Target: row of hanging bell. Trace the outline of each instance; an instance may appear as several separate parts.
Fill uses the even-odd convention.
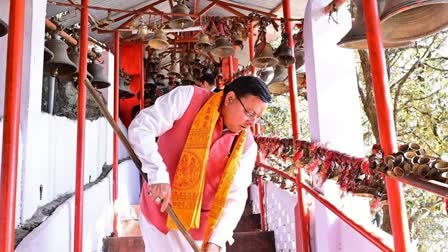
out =
[[[168,48],[169,47],[169,43],[167,39],[166,34],[162,29],[156,29],[154,33],[154,37],[150,40],[148,41],[148,45],[152,48],[158,50],[164,50]]]
[[[278,64],[284,66],[288,66],[292,64],[296,63],[296,58],[294,54],[293,56],[292,50],[284,40],[274,53],[272,46],[268,43],[260,43],[256,46],[256,54],[252,62],[252,66],[259,68],[272,67]],[[264,44],[264,48],[260,49],[263,45]]]
[[[412,45],[414,40],[425,37],[441,30],[448,26],[448,1],[426,0],[422,1],[414,0],[378,0],[378,10],[381,22],[383,37],[383,44],[385,48],[395,48],[406,47]],[[367,45],[362,0],[355,0],[355,4],[357,8],[355,19],[351,29],[341,40],[338,45],[345,48],[358,49],[366,49]]]
[[[229,40],[227,36],[220,35],[222,36],[218,36],[215,40],[215,44],[212,50],[210,51],[213,56],[220,57],[227,57],[233,55],[234,55],[235,51],[232,44],[229,41]]]

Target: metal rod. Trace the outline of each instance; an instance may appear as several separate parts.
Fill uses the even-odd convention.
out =
[[[384,156],[391,154],[397,151],[397,146],[396,135],[392,110],[390,93],[386,68],[384,50],[382,40],[382,34],[376,0],[363,0],[365,26],[367,38],[370,62],[372,74],[374,96],[375,98],[377,119],[380,136],[380,143],[384,152]],[[391,178],[385,177],[388,199],[391,224],[394,241],[395,250],[400,251],[408,251],[412,250],[410,239],[408,221],[402,186],[400,182]]]
[[[144,89],[145,81],[145,77],[144,60],[144,50],[145,46],[143,43],[140,50],[142,56],[140,60],[141,67],[140,70],[140,91],[140,110],[142,110],[146,107],[144,106],[145,100],[144,95],[145,87]]]
[[[254,38],[254,34],[253,30],[254,22],[250,22],[249,27],[249,51],[250,63],[254,58],[254,54],[255,56],[254,49],[255,45]],[[251,64],[250,69],[252,76],[255,74],[255,67]]]
[[[326,197],[318,193],[306,184],[300,183],[297,188],[303,188],[316,199],[328,209],[330,210],[355,230],[375,245],[382,251],[395,251],[379,237],[375,234],[367,230],[360,224],[359,224],[346,215],[329,201],[326,198]]]
[[[50,76],[49,78],[48,95],[47,99],[48,105],[48,113],[51,115],[53,115],[54,109],[54,102],[55,84],[55,79],[57,79],[53,76]]]
[[[114,45],[115,49],[114,66],[114,115],[113,115],[115,124],[118,124],[119,118],[119,81],[120,75],[119,77],[120,59],[120,36],[118,31],[114,31]],[[114,211],[113,228],[113,232],[116,236],[118,234],[117,229],[117,221],[116,202],[118,198],[118,138],[117,133],[114,132],[113,137],[113,201]]]
[[[271,166],[267,165],[263,163],[257,163],[256,166],[261,167],[265,169],[273,172],[279,175],[284,178],[289,180],[295,183],[296,183],[296,178],[288,174],[283,171],[277,169]]]
[[[78,77],[78,99],[77,122],[77,146],[76,173],[75,196],[75,208],[74,243],[74,252],[81,252],[83,248],[83,219],[84,173],[85,138],[86,101],[86,97],[85,80],[87,76],[87,62],[88,40],[88,8],[87,8],[89,0],[82,0],[81,19],[80,44],[79,74]]]
[[[0,189],[0,251],[14,251],[15,221],[15,212],[17,177],[18,154],[19,138],[20,111],[22,79],[23,50],[24,32],[25,6],[25,0],[17,0],[15,1],[10,1],[9,18],[8,45],[7,49],[5,83],[4,117],[1,166]]]
[[[113,118],[109,112],[106,106],[100,97],[96,90],[92,85],[89,80],[85,79],[85,83],[88,90],[93,97],[96,102],[99,106],[100,110],[115,132],[121,141],[128,152],[132,161],[133,161],[139,172],[145,181],[147,182],[147,178],[145,173],[141,170],[142,164],[133,150],[129,142],[122,132],[118,125],[115,122]],[[168,215],[172,218],[180,232],[182,233],[195,252],[200,252],[200,249],[194,240],[183,225],[172,209],[171,205],[168,205],[167,210]]]
[[[409,176],[397,177],[393,177],[393,179],[395,179],[406,184],[410,185],[423,190],[430,192],[447,199],[448,197],[448,186],[447,184],[436,181],[429,181],[418,176],[414,175],[407,175]]]

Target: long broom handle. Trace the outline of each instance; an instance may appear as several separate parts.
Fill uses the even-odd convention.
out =
[[[90,93],[93,97],[96,102],[99,106],[100,110],[107,120],[125,147],[129,154],[131,159],[146,182],[147,182],[146,174],[142,170],[142,166],[141,162],[133,150],[129,142],[107,109],[106,106],[96,90],[88,79],[86,79],[85,84]],[[180,220],[175,213],[170,204],[168,203],[167,212],[179,230],[187,240],[195,252],[200,252],[200,249],[194,240],[183,225]]]

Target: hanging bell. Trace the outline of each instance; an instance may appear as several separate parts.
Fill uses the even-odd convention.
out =
[[[8,33],[8,26],[0,17],[0,37],[2,37]]]
[[[219,36],[219,37],[215,39],[215,45],[211,52],[212,55],[218,57],[227,57],[233,55],[235,51],[233,47],[229,42],[227,37],[225,36]]]
[[[273,67],[265,67],[267,68],[260,69],[256,72],[255,76],[259,78],[265,82],[265,83],[269,83],[273,80],[274,76],[274,71]]]
[[[354,0],[356,7],[356,13],[355,20],[352,25],[352,27],[349,31],[337,44],[339,46],[344,48],[355,49],[366,49],[368,48],[365,28],[365,24],[364,20],[362,0]],[[386,42],[383,37],[383,44],[384,48],[394,48],[407,47],[413,44],[410,41]],[[377,1],[380,13],[381,13],[384,5],[384,0],[379,0]]]
[[[119,80],[119,98],[122,99],[127,99],[133,97],[134,95],[130,89],[129,86],[129,82],[127,82],[125,78],[120,77]]]
[[[182,80],[182,84],[185,85],[193,85],[195,84],[195,80],[192,75],[191,73],[187,72],[185,73],[184,74],[184,78]]]
[[[286,44],[287,43],[282,42],[275,54],[278,60],[278,64],[284,66],[288,66],[295,63],[295,57],[293,56],[291,48]]]
[[[188,28],[192,26],[194,22],[190,16],[176,15],[174,16],[173,16],[171,20],[168,24],[170,28],[175,29],[184,29]],[[186,5],[182,3],[179,3],[172,8],[172,13],[177,14],[189,14],[190,10],[187,5]]]
[[[380,16],[381,23],[384,41],[394,42],[414,40],[425,37],[442,30],[448,27],[448,0],[386,0],[385,3],[384,10]]]
[[[294,52],[295,61],[295,65],[296,69],[298,69],[303,66],[305,62],[304,53],[304,48],[300,46],[296,46]]]
[[[198,50],[206,52],[210,50],[211,46],[210,40],[208,35],[204,33],[202,34],[201,34],[199,38],[197,44],[196,42],[195,46],[194,46],[196,50]]]
[[[75,46],[76,47],[71,47],[68,53],[68,56],[71,61],[76,65],[76,72],[73,73],[68,75],[61,75],[57,77],[59,78],[68,81],[77,81],[79,73],[79,60],[80,56],[79,51],[79,47]],[[87,70],[87,77],[90,81],[94,78],[93,77]]]
[[[172,63],[171,68],[170,66],[170,71],[168,72],[168,76],[170,77],[179,78],[181,77],[180,70],[180,66],[179,62],[175,62],[177,63]]]
[[[273,50],[272,46],[268,43],[261,43],[255,47],[255,51],[257,52],[253,60],[252,61],[252,65],[257,68],[261,68],[270,67],[274,66],[278,64],[278,60],[274,57]],[[264,44],[264,48],[259,48]]]
[[[48,61],[54,58],[54,55],[52,51],[46,47],[44,45],[44,62]]]
[[[159,54],[158,52],[154,50],[152,54],[150,55],[149,56],[149,62],[154,63],[160,63],[160,59]]]
[[[166,78],[168,72],[166,71],[168,70],[162,69],[157,73],[156,72],[155,79],[156,83],[157,81],[158,80],[162,80]]]
[[[162,29],[158,29],[154,31],[154,36],[150,41],[149,39],[148,45],[152,48],[156,49],[157,50],[164,50],[168,48],[169,47],[169,43],[167,40],[166,34]]]
[[[232,41],[234,46],[239,46],[237,47],[243,48],[243,44],[244,40],[243,41],[242,31],[237,31],[232,34]]]
[[[92,84],[95,88],[99,89],[106,88],[110,86],[110,84],[104,75],[103,71],[103,67],[99,64],[96,63],[94,59],[93,62],[94,63],[89,63],[88,66],[88,70],[93,76]]]
[[[288,76],[288,72],[287,68],[281,65],[277,65],[274,72],[274,76],[272,80],[268,86],[269,91],[274,95],[280,95],[288,92],[289,91],[289,87],[287,81]]]
[[[78,70],[76,66],[69,58],[67,52],[68,45],[66,43],[59,39],[57,35],[53,35],[52,39],[45,41],[45,46],[53,52],[54,58],[46,62],[43,70],[53,76],[65,75],[69,75],[74,73]]]

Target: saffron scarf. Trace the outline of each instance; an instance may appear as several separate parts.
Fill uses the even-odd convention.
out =
[[[179,161],[174,178],[172,189],[171,204],[178,217],[187,230],[194,228],[199,228],[203,192],[205,179],[205,175],[212,135],[219,116],[219,109],[223,96],[223,91],[212,95],[202,107],[199,112],[195,117]],[[223,211],[234,175],[235,175],[243,149],[246,138],[246,131],[242,131],[237,138],[236,143],[227,162],[211,208],[204,239],[203,244],[206,244]],[[177,229],[172,219],[168,218],[167,224],[170,229]]]

